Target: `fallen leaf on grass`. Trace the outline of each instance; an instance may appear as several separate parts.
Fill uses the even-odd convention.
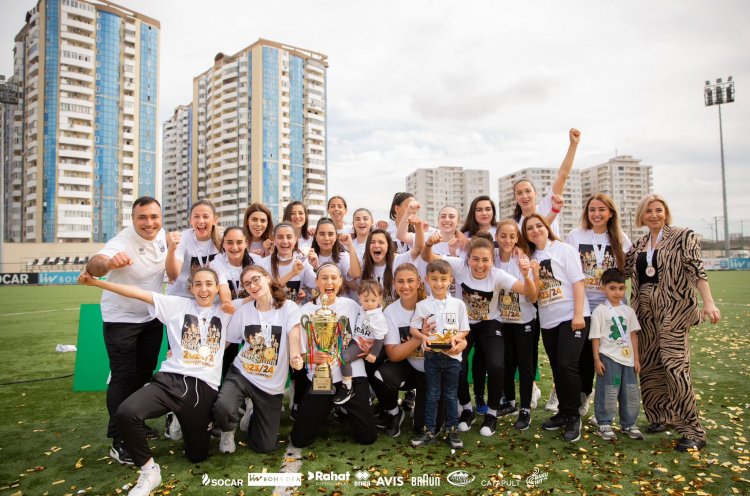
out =
[[[65,482],[65,480],[59,480],[54,482],[53,481],[52,485],[57,485],[61,484]]]
[[[75,464],[75,469],[79,469],[83,467],[83,458],[79,458]]]

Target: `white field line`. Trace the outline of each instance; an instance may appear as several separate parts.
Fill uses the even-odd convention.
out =
[[[72,308],[67,308],[48,310],[40,310],[28,312],[8,313],[4,314],[0,314],[0,317],[24,315],[43,313],[57,312],[62,311],[69,311],[78,310],[80,307],[70,307]]]

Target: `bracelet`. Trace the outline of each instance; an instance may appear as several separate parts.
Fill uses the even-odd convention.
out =
[[[557,214],[558,214],[562,211],[559,209],[552,208],[551,211]]]

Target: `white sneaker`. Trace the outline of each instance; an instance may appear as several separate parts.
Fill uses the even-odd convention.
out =
[[[168,412],[166,418],[166,425],[165,436],[175,441],[181,440],[183,436],[180,424],[178,419],[173,412]]]
[[[592,391],[591,394],[587,395],[582,392],[581,395],[581,404],[579,408],[579,415],[582,417],[588,414],[591,402],[593,399],[596,392]]]
[[[236,451],[236,447],[234,439],[234,431],[224,432],[222,430],[219,445],[219,453],[233,453]]]
[[[246,398],[245,403],[246,403],[245,408],[245,412],[241,418],[239,423],[239,427],[241,431],[246,432],[248,431],[250,419],[253,413],[253,406],[252,402],[250,398]]]
[[[150,470],[141,470],[139,478],[133,489],[129,492],[129,496],[148,496],[153,491],[160,487],[162,480],[159,464],[155,464],[154,468]]]
[[[593,416],[589,418],[588,423],[589,425],[598,427],[598,425],[599,425],[595,415],[593,415]]]
[[[607,441],[614,441],[618,438],[610,425],[601,425],[595,433]]]
[[[546,411],[554,412],[558,412],[559,401],[558,400],[555,389],[552,389],[548,400],[545,406]]]
[[[540,400],[542,395],[541,388],[537,387],[536,383],[533,383],[532,394],[530,405],[531,409],[536,409],[538,404],[539,398]]]

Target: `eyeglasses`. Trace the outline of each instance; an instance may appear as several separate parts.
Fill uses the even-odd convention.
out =
[[[258,285],[259,284],[261,280],[261,276],[257,275],[252,277],[249,281],[244,281],[242,285],[244,289],[248,289],[254,285]]]

